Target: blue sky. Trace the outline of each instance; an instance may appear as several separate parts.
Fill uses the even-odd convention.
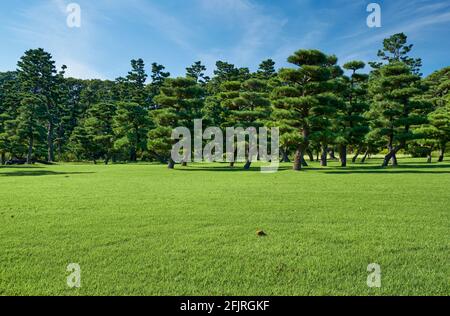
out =
[[[162,63],[175,76],[184,75],[186,67],[199,59],[212,71],[216,60],[223,60],[255,70],[262,59],[273,58],[277,63],[277,67],[287,66],[286,57],[299,48],[316,48],[338,56],[341,64],[349,60],[358,59],[366,61],[376,60],[376,53],[384,38],[397,32],[405,32],[415,46],[413,55],[422,57],[424,62],[423,72],[427,74],[450,64],[450,0],[387,0],[383,1],[365,0],[186,0],[23,0],[19,1],[0,1],[0,37],[2,41],[0,52],[0,71],[13,70],[24,51],[30,48],[42,47],[52,53],[58,65],[64,64],[68,66],[68,75],[81,78],[92,78],[113,79],[126,74],[129,69],[129,61],[134,58],[143,58],[148,67],[152,62]],[[68,28],[66,24],[66,5],[76,1],[82,8],[82,28]],[[368,28],[366,24],[366,6],[372,2],[380,3],[382,10],[382,28]]]

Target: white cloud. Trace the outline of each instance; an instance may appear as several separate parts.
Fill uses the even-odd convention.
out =
[[[68,67],[67,74],[74,77],[83,78],[102,78],[106,77],[96,70],[92,65],[95,58],[95,51],[96,31],[93,21],[89,21],[89,16],[83,15],[83,19],[82,27],[78,29],[72,29],[67,26],[66,21],[67,16],[66,9],[66,1],[62,0],[53,0],[49,2],[42,2],[38,4],[28,6],[27,9],[20,13],[21,19],[17,21],[10,22],[7,26],[17,41],[21,41],[31,48],[41,47],[51,53],[59,66],[65,63]]]

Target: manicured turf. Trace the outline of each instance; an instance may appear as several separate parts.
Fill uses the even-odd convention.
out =
[[[290,165],[277,174],[261,174],[257,169],[247,172],[241,170],[229,171],[225,165],[193,165],[186,168],[170,171],[160,165],[68,165],[0,168],[0,295],[347,295],[377,295],[450,294],[450,163],[428,165],[421,160],[400,160],[401,168],[378,169],[379,161],[371,160],[368,165],[356,165],[344,171],[333,162],[330,168],[322,169],[315,164],[308,170],[300,172],[289,171]],[[82,288],[70,290],[66,284],[68,263],[80,263]],[[366,283],[368,263],[378,263],[382,270],[382,287],[369,289]],[[257,238],[256,229],[263,229],[269,236]]]

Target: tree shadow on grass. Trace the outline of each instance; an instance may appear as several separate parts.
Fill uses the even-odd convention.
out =
[[[414,162],[402,162],[399,166],[393,167],[391,166],[384,168],[380,166],[372,165],[366,165],[368,166],[360,165],[356,166],[354,165],[347,167],[349,168],[337,167],[331,168],[323,170],[325,174],[365,174],[384,174],[388,173],[395,174],[450,174],[450,164],[435,163],[431,164],[426,162],[422,163]]]
[[[205,166],[190,166],[177,168],[173,169],[176,171],[189,172],[195,171],[196,172],[202,172],[200,171],[207,172],[243,172],[241,173],[250,172],[257,172],[261,173],[262,171],[261,167],[260,166],[250,167],[250,169],[246,170],[241,166],[230,167],[228,166],[209,166],[203,165]],[[281,171],[292,170],[292,167],[282,166],[278,167],[278,171]]]
[[[384,174],[388,173],[395,174],[450,174],[450,164],[440,163],[435,163],[431,164],[426,162],[422,163],[418,162],[402,162],[399,166],[395,167],[390,166],[386,168],[381,167],[381,159],[379,164],[373,164],[373,159],[371,164],[349,164],[346,168],[338,166],[321,167],[313,166],[303,167],[302,172],[315,172],[325,174]],[[242,166],[229,167],[228,165],[193,165],[185,167],[179,167],[174,170],[184,172],[260,172],[262,171],[260,166],[253,166],[248,170],[244,170]],[[292,166],[284,164],[278,168],[278,172],[292,170]]]
[[[0,171],[4,169],[40,169],[45,168],[41,166],[29,165],[3,165],[1,166],[0,167]]]
[[[44,170],[36,170],[38,171],[32,170],[22,170],[18,171],[2,173],[0,171],[0,177],[13,177],[34,176],[63,176],[86,174],[92,174],[95,172],[59,172]]]

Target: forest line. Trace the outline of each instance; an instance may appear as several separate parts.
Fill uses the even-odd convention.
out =
[[[385,39],[378,53],[379,60],[366,65],[363,61],[351,61],[339,67],[337,57],[317,50],[299,50],[287,59],[292,67],[276,70],[274,62],[270,59],[263,61],[256,73],[223,61],[217,61],[212,79],[206,75],[206,68],[200,61],[187,68],[185,77],[172,78],[163,65],[153,63],[149,75],[142,59],[132,60],[130,73],[113,81],[96,79],[86,80],[65,77],[65,66],[57,70],[51,55],[42,49],[30,49],[20,58],[16,71],[0,73],[0,163],[6,164],[65,161],[94,161],[115,162],[160,161],[174,167],[170,154],[173,143],[171,135],[174,128],[181,126],[193,129],[194,119],[202,119],[206,126],[229,127],[279,127],[282,162],[293,161],[293,170],[299,170],[308,165],[308,161],[320,160],[325,167],[329,158],[339,157],[342,166],[347,167],[347,156],[352,155],[352,163],[362,156],[362,162],[371,154],[385,153],[383,166],[396,165],[399,151],[426,158],[430,163],[433,151],[439,151],[438,161],[443,161],[450,137],[450,67],[445,67],[424,78],[420,72],[422,61],[409,55],[414,46],[407,42],[406,34],[400,33]],[[364,68],[371,66],[371,72],[363,73]]]

